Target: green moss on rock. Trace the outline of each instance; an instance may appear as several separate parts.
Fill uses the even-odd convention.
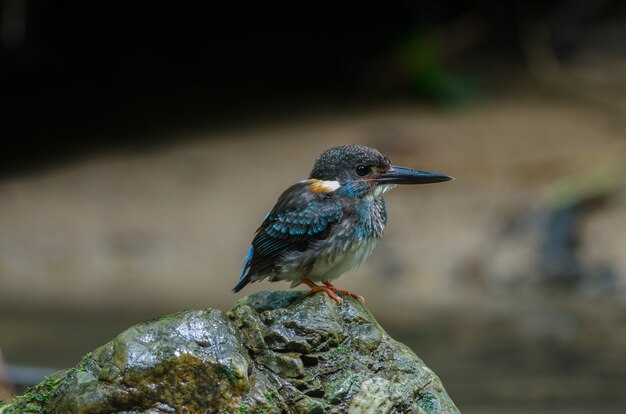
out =
[[[243,299],[227,314],[213,309],[184,311],[136,325],[85,357],[77,367],[56,374],[0,410],[0,414],[27,413],[107,413],[116,412],[149,413],[195,413],[214,412],[239,414],[302,413],[459,413],[438,378],[411,350],[389,337],[363,305],[348,297],[342,307],[322,294],[305,297],[300,292],[263,292]]]
[[[16,396],[11,404],[0,407],[0,413],[5,414],[18,414],[41,413],[47,412],[46,408],[55,394],[59,386],[62,381],[63,375],[66,371],[62,371],[50,377],[46,377],[43,381],[34,387],[30,388],[26,393],[20,396]]]

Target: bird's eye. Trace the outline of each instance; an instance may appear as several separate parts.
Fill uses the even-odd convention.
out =
[[[370,168],[364,165],[360,165],[356,167],[356,171],[359,176],[365,176],[370,170]]]

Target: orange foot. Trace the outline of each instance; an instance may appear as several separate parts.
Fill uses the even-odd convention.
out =
[[[324,285],[334,292],[341,293],[350,296],[354,298],[362,303],[365,303],[365,299],[363,296],[344,290],[338,289],[331,284],[332,283],[325,281],[327,282],[323,282]]]
[[[300,278],[301,283],[305,284],[312,290],[306,294],[311,295],[323,291],[332,299],[336,301],[339,305],[343,304],[343,299],[338,296],[333,290],[334,289],[327,286],[318,286],[312,281],[308,279],[304,278]]]

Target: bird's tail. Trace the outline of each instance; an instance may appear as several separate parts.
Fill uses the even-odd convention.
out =
[[[232,289],[235,294],[245,287],[251,280],[251,276],[249,271],[250,263],[254,250],[252,246],[244,259],[243,271],[242,270],[238,284]]]
[[[233,289],[232,291],[235,293],[239,292],[242,289],[249,283],[250,283],[250,275],[245,275],[247,276],[243,277]]]

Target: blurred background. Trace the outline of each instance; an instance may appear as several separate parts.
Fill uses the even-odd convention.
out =
[[[0,400],[55,370],[75,365],[83,355],[139,321],[186,308],[213,307],[226,310],[243,295],[266,289],[288,289],[286,284],[257,283],[237,295],[231,293],[254,232],[283,189],[308,175],[316,155],[331,146],[354,142],[379,148],[397,164],[445,172],[458,178],[446,184],[397,189],[386,196],[390,221],[384,238],[366,264],[339,279],[338,286],[365,295],[369,309],[393,337],[409,345],[439,376],[463,413],[619,413],[626,403],[626,6],[618,0],[508,1],[461,1],[268,5],[154,2],[110,3],[60,1],[0,0],[0,351]]]

